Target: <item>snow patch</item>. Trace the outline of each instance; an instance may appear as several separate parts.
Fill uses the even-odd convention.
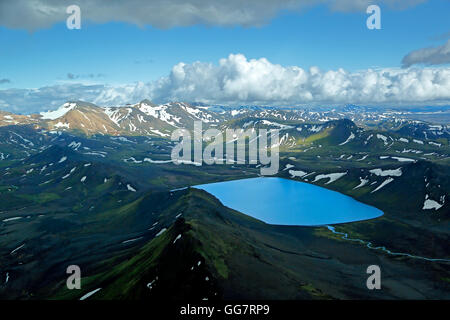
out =
[[[416,162],[416,160],[410,158],[396,157],[391,157],[391,158],[400,162]]]
[[[359,184],[352,189],[357,189],[366,185],[369,181],[368,179],[364,179],[360,177],[359,180],[360,178],[360,184]]]
[[[379,190],[385,186],[390,183],[394,180],[394,179],[390,177],[388,178],[379,186],[370,193],[373,193]]]
[[[98,288],[82,296],[79,300],[84,300],[88,298],[96,293],[102,289],[100,288]]]
[[[54,120],[65,115],[65,114],[71,110],[76,107],[76,103],[66,103],[56,110],[53,111],[41,112],[42,119],[50,120]]]
[[[289,170],[288,172],[291,176],[291,178],[300,177],[302,177],[306,175],[308,173],[300,170],[296,171],[297,170]]]
[[[127,189],[132,192],[136,192],[136,189],[134,188],[129,184],[127,184]]]
[[[377,138],[382,140],[384,144],[385,145],[387,145],[388,144],[387,139],[387,137],[383,135],[379,134],[376,135]]]
[[[65,123],[59,122],[55,124],[54,127],[59,128],[65,128],[69,129],[70,128],[70,124],[69,123]]]
[[[355,138],[355,136],[351,131],[350,136],[346,139],[347,140],[339,144],[340,145],[344,145],[346,144]]]
[[[313,182],[316,182],[322,179],[327,179],[328,177],[329,181],[324,184],[329,184],[341,178],[347,174],[347,172],[343,172],[345,173],[336,173],[324,174],[320,174],[316,176]]]
[[[402,175],[402,169],[401,167],[397,169],[387,169],[389,170],[375,169],[369,170],[369,172],[374,174],[378,176],[397,176],[397,177]]]
[[[13,218],[8,218],[1,221],[6,222],[18,220],[24,218],[22,217],[11,217]]]
[[[182,235],[180,233],[175,239],[173,242],[173,244],[177,243],[175,242],[180,239]]]
[[[167,229],[165,228],[163,228],[154,236],[157,237],[164,233]]]

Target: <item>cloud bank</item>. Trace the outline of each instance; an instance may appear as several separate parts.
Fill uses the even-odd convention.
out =
[[[194,101],[200,99],[207,103],[225,103],[232,104],[241,103],[270,104],[337,104],[353,103],[366,104],[404,104],[422,102],[433,103],[450,99],[450,68],[432,69],[433,68],[403,70],[395,69],[366,70],[352,73],[342,69],[323,71],[316,67],[306,70],[296,66],[284,67],[270,62],[265,58],[249,60],[241,54],[233,55],[220,60],[218,66],[208,63],[178,64],[174,66],[169,76],[151,84],[151,94],[155,100],[183,100]]]
[[[425,48],[413,51],[406,55],[402,60],[402,67],[408,67],[415,64],[435,65],[444,64],[450,64],[450,39],[446,43],[440,46],[434,47]]]
[[[324,105],[336,105],[349,104],[401,106],[416,105],[435,105],[450,104],[450,67],[432,68],[417,68],[399,69],[395,68],[369,69],[357,72],[349,72],[343,69],[323,71],[316,67],[306,69],[296,66],[283,66],[272,63],[265,58],[255,59],[247,59],[243,54],[231,54],[226,58],[221,59],[218,64],[196,62],[191,64],[179,63],[173,67],[169,75],[149,83],[140,82],[115,86],[102,85],[64,84],[34,89],[10,89],[0,90],[0,108],[16,112],[29,113],[52,109],[69,100],[83,100],[103,106],[118,106],[137,102],[144,99],[150,99],[158,103],[173,101],[185,101],[224,105]]]
[[[199,24],[218,26],[232,26],[236,25],[249,26],[256,26],[266,23],[280,12],[285,10],[296,11],[313,6],[320,5],[328,6],[331,10],[342,11],[364,11],[374,1],[368,0],[227,0],[125,0],[16,0],[12,1],[0,1],[0,25],[15,29],[33,30],[50,27],[57,22],[64,22],[67,18],[66,9],[69,5],[76,4],[81,8],[82,21],[87,20],[99,23],[118,21],[134,24],[140,26],[150,25],[159,28],[169,28],[179,26],[189,26]],[[404,9],[427,0],[378,0],[376,4],[396,9]]]

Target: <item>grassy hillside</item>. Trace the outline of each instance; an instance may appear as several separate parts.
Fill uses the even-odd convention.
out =
[[[101,288],[91,299],[187,299],[198,300],[205,299],[321,299],[372,298],[428,298],[445,297],[448,293],[448,283],[442,279],[449,277],[447,268],[443,264],[420,261],[413,261],[403,257],[392,258],[387,255],[335,237],[324,228],[271,226],[222,206],[218,200],[203,191],[191,189],[177,192],[175,203],[146,196],[140,201],[145,202],[152,201],[162,215],[172,216],[176,212],[182,213],[167,231],[156,237],[140,243],[134,250],[132,255],[102,260],[85,275],[82,291],[67,290],[63,279],[49,291],[45,291],[47,296],[56,299],[78,298],[90,291]],[[376,292],[365,289],[366,267],[372,264],[380,264],[385,275],[395,273],[395,277],[387,277],[382,290]],[[135,215],[139,208],[131,207],[123,215]]]

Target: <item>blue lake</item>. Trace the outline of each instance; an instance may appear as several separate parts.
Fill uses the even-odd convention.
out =
[[[333,224],[351,222],[376,218],[383,215],[382,211],[374,207],[362,203],[346,195],[307,183],[273,177],[261,177],[199,185],[193,187],[209,192],[215,196],[226,206],[270,224],[312,226]]]

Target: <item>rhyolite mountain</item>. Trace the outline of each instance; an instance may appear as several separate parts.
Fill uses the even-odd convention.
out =
[[[434,140],[450,138],[450,129],[448,125],[442,124],[434,124],[423,121],[407,119],[402,113],[396,112],[380,111],[369,109],[354,109],[357,107],[316,111],[307,109],[287,108],[242,107],[234,108],[218,108],[213,106],[193,105],[183,102],[173,102],[157,105],[148,100],[144,100],[140,102],[120,107],[100,107],[93,104],[81,101],[74,101],[63,104],[60,108],[39,114],[21,115],[0,111],[0,126],[32,124],[48,130],[81,132],[86,135],[100,134],[113,135],[156,136],[167,137],[175,128],[193,128],[194,121],[202,121],[204,128],[221,126],[226,127],[228,121],[248,119],[242,125],[256,119],[275,122],[275,127],[281,128],[275,121],[298,123],[305,122],[316,124],[321,124],[347,118],[365,129],[375,129],[386,130],[410,136],[418,139],[422,138]]]

